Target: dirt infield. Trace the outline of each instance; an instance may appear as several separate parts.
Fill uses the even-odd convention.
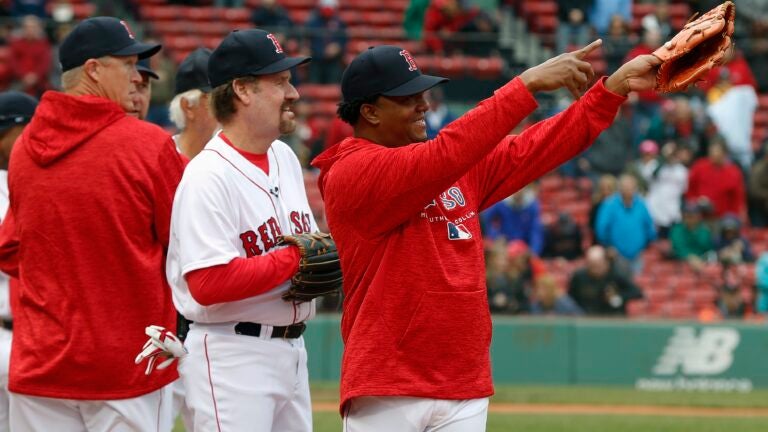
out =
[[[695,407],[675,407],[636,405],[595,405],[573,404],[531,404],[491,403],[489,413],[510,414],[575,414],[598,415],[633,415],[656,416],[689,417],[768,417],[768,408],[717,408]],[[326,402],[313,403],[313,410],[323,412],[338,411],[338,404]]]

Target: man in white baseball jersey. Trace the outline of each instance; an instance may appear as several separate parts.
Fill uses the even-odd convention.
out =
[[[276,138],[296,128],[292,106],[299,96],[290,82],[290,68],[309,62],[309,58],[287,58],[275,37],[259,29],[231,32],[211,54],[208,67],[213,113],[223,128],[188,165],[174,199],[167,271],[177,309],[193,323],[185,341],[189,354],[179,360],[179,370],[187,393],[186,402],[192,411],[195,431],[309,431],[312,427],[306,353],[302,336],[306,321],[314,316],[315,302],[284,301],[281,296],[290,286],[290,277],[298,271],[299,255],[297,247],[278,247],[279,236],[318,230],[306,197],[300,165],[290,148]]]
[[[10,155],[14,143],[31,119],[38,102],[33,97],[17,91],[0,92],[0,213],[4,218],[9,206],[9,198],[7,180],[7,172]],[[0,272],[0,432],[6,432],[10,430],[9,418],[8,393],[7,387],[12,335],[11,299],[10,292],[11,278],[7,274]]]
[[[211,138],[217,126],[216,120],[211,113],[209,101],[211,89],[208,79],[208,61],[211,54],[210,50],[206,48],[198,48],[187,56],[181,63],[177,71],[175,82],[175,91],[176,95],[172,100],[169,107],[170,119],[181,132],[173,137],[181,153],[190,159],[194,158]]]

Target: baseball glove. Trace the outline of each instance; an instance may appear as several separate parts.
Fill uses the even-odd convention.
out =
[[[696,19],[689,21],[680,32],[652,54],[664,62],[658,69],[656,90],[660,92],[670,92],[683,91],[690,85],[694,83],[705,73],[715,66],[721,63],[726,53],[731,48],[731,37],[734,31],[735,7],[734,2],[727,1]]]
[[[291,287],[283,294],[282,298],[287,301],[309,301],[320,296],[336,294],[342,286],[342,276],[338,254],[335,243],[330,234],[320,233],[305,233],[280,237],[279,244],[291,244],[297,246],[300,252],[299,271],[291,278]]]

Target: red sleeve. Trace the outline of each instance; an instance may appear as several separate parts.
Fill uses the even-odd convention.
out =
[[[214,266],[189,272],[185,276],[191,296],[200,304],[204,306],[210,306],[216,304],[241,300],[261,294],[273,289],[285,281],[297,272],[300,258],[298,247],[291,246],[265,255],[255,256],[248,258],[235,258],[227,264]]]
[[[19,246],[19,240],[14,219],[13,214],[9,208],[5,217],[0,225],[0,271],[1,271],[15,278],[19,277],[19,262],[18,258]]]
[[[176,189],[181,179],[185,166],[188,161],[177,151],[172,139],[169,136],[162,149],[158,154],[157,174],[154,184],[155,226],[156,234],[162,245],[167,249],[169,241],[170,231],[170,223],[172,204]]]
[[[463,176],[484,157],[524,118],[536,108],[537,103],[519,78],[515,78],[489,98],[447,126],[433,140],[397,148],[388,148],[374,143],[340,157],[329,171],[324,187],[326,196],[347,197],[326,203],[344,216],[344,223],[348,223],[358,229],[360,234],[366,237],[376,236],[389,231],[405,222],[439,194]]]
[[[511,136],[504,139],[491,154],[473,168],[470,174],[470,181],[476,181],[481,210],[510,195],[522,187],[579,154],[592,144],[599,134],[612,124],[619,108],[626,98],[611,92],[605,86],[604,79],[600,79],[584,96],[558,115],[537,123],[517,136]]]

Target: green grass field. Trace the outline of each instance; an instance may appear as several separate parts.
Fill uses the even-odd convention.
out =
[[[514,414],[491,412],[488,419],[487,432],[523,431],[528,432],[727,432],[763,432],[768,430],[768,415],[739,417],[681,416],[634,414],[630,415],[610,413],[600,414]],[[492,411],[494,404],[512,404],[603,405],[713,408],[722,409],[768,409],[768,391],[756,391],[747,394],[733,393],[649,392],[620,388],[570,387],[541,387],[504,386],[496,388],[497,393],[492,400]],[[341,432],[341,420],[336,410],[314,411],[314,432]],[[312,387],[312,398],[315,403],[335,403],[338,399],[338,389],[335,384],[314,383]],[[183,432],[180,422],[174,432]]]

